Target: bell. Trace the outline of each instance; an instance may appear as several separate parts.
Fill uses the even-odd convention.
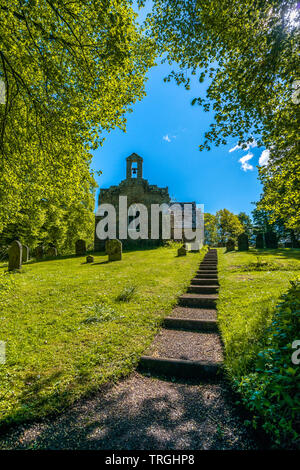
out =
[[[132,169],[132,174],[135,174],[133,175],[137,174],[137,169],[135,168]]]

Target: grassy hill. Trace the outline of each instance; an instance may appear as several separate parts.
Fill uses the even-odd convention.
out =
[[[185,257],[176,257],[177,246],[168,247],[123,253],[123,261],[107,263],[107,256],[96,254],[94,264],[85,264],[85,257],[75,257],[37,262],[31,262],[23,266],[22,272],[11,275],[5,274],[7,265],[0,266],[0,291],[1,327],[0,340],[6,342],[7,352],[6,364],[0,366],[0,423],[8,423],[44,415],[61,409],[83,395],[110,381],[118,379],[132,371],[142,353],[154,337],[163,317],[169,313],[177,298],[187,287],[197,268],[202,254],[189,254]]]

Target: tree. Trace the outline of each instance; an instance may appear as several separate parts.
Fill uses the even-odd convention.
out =
[[[149,34],[154,36],[160,53],[165,55],[165,60],[179,64],[180,71],[171,73],[165,80],[175,79],[178,84],[184,84],[185,88],[190,88],[190,75],[199,74],[199,81],[203,82],[206,76],[210,82],[205,96],[195,97],[191,103],[203,106],[205,111],[214,110],[214,120],[200,145],[200,149],[210,149],[212,143],[217,145],[226,144],[229,136],[236,138],[244,148],[255,139],[259,145],[263,145],[270,150],[270,161],[268,166],[260,171],[260,177],[265,187],[260,207],[272,211],[274,219],[280,214],[286,226],[294,229],[300,226],[300,211],[299,196],[295,196],[295,191],[300,182],[299,169],[299,155],[296,159],[299,122],[297,116],[297,99],[294,87],[299,75],[299,65],[298,46],[299,33],[297,22],[298,14],[294,0],[271,0],[267,1],[247,0],[154,0],[153,12],[148,19]]]
[[[237,216],[244,228],[244,232],[249,236],[247,237],[251,237],[253,229],[253,225],[250,216],[249,216],[244,212],[240,212]]]
[[[216,246],[218,242],[218,241],[217,220],[215,215],[209,213],[205,213],[204,216],[204,233],[205,243],[211,246]]]
[[[0,106],[0,233],[10,226],[25,227],[25,222],[33,221],[37,238],[58,235],[64,245],[65,234],[82,230],[80,224],[88,219],[88,228],[91,229],[95,185],[94,174],[90,171],[91,151],[103,142],[103,132],[118,127],[124,130],[126,125],[125,112],[130,111],[133,103],[144,96],[145,73],[154,62],[154,42],[145,37],[136,22],[130,1],[120,0],[75,0],[71,2],[63,2],[59,0],[12,0],[0,4],[1,19],[0,24],[0,80],[4,81],[6,92],[6,103]],[[49,223],[53,228],[47,233]]]
[[[243,233],[244,229],[242,225],[237,216],[226,209],[222,209],[216,213],[216,217],[218,233],[219,241],[224,245],[227,239],[231,238],[236,240],[239,234]]]

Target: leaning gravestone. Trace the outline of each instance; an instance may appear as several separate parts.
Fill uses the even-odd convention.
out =
[[[187,252],[186,248],[183,246],[179,248],[177,252],[177,256],[186,256]]]
[[[53,246],[50,246],[47,251],[47,256],[50,257],[57,257],[57,248]]]
[[[86,258],[86,262],[89,263],[93,263],[94,261],[94,257],[90,255],[89,254]]]
[[[109,260],[110,261],[122,260],[122,242],[116,239],[112,239],[114,240],[107,240],[105,246],[106,253],[108,254]]]
[[[22,246],[20,242],[16,240],[11,245],[9,249],[9,261],[8,270],[10,271],[17,270],[21,269],[22,263]]]
[[[232,251],[236,250],[235,249],[235,242],[233,238],[229,238],[226,243],[226,250],[227,252]]]
[[[43,246],[37,246],[35,250],[35,254],[37,259],[42,259],[44,255],[44,250]]]
[[[238,236],[238,250],[241,251],[248,251],[249,249],[249,242],[248,235],[245,233],[243,233]]]
[[[85,240],[80,239],[76,241],[75,248],[76,255],[81,256],[87,255],[86,254],[86,244]]]
[[[23,245],[22,248],[22,262],[24,263],[28,261],[29,261],[29,247],[27,245]]]

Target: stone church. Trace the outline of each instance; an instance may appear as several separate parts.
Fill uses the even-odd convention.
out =
[[[150,213],[151,204],[160,204],[165,203],[170,204],[170,198],[168,190],[168,187],[162,188],[155,185],[150,185],[148,181],[143,178],[143,158],[133,152],[126,160],[126,179],[120,182],[119,186],[112,186],[106,189],[101,188],[98,200],[98,205],[106,203],[112,204],[115,208],[118,215],[119,203],[119,196],[127,196],[127,203],[128,207],[133,204],[140,203],[144,204]],[[130,248],[131,246],[135,246],[142,241],[144,245],[156,245],[160,243],[160,240],[140,240],[136,241],[130,239],[122,240],[123,247]],[[95,251],[103,251],[106,242],[98,239],[95,231]],[[95,222],[95,228],[97,224],[101,217],[96,215]],[[117,221],[117,235],[118,233],[118,219]],[[149,219],[149,225],[151,223]]]
[[[98,205],[108,203],[113,205],[116,211],[116,235],[122,242],[124,248],[133,248],[142,243],[145,246],[153,246],[161,244],[161,232],[158,240],[150,240],[151,226],[151,218],[149,215],[148,224],[149,240],[133,240],[130,238],[123,239],[119,235],[119,223],[118,219],[119,209],[119,196],[127,196],[127,205],[128,209],[132,205],[140,203],[145,205],[150,215],[151,211],[151,204],[172,204],[167,187],[161,188],[148,182],[143,176],[143,158],[133,152],[126,160],[126,179],[120,182],[119,186],[110,186],[110,188],[101,188],[98,200]],[[103,251],[105,248],[105,240],[100,240],[96,234],[96,228],[98,223],[102,217],[96,214],[95,221],[95,242],[94,247],[95,251]],[[182,211],[184,204],[192,204],[192,227],[196,228],[196,202],[189,203],[177,202],[175,204],[179,205]],[[175,215],[171,212],[171,239],[174,239]],[[179,240],[184,240],[183,231],[183,225],[180,221],[180,231],[181,235]],[[129,224],[131,216],[129,214],[128,222]],[[159,223],[161,227],[161,218]]]

